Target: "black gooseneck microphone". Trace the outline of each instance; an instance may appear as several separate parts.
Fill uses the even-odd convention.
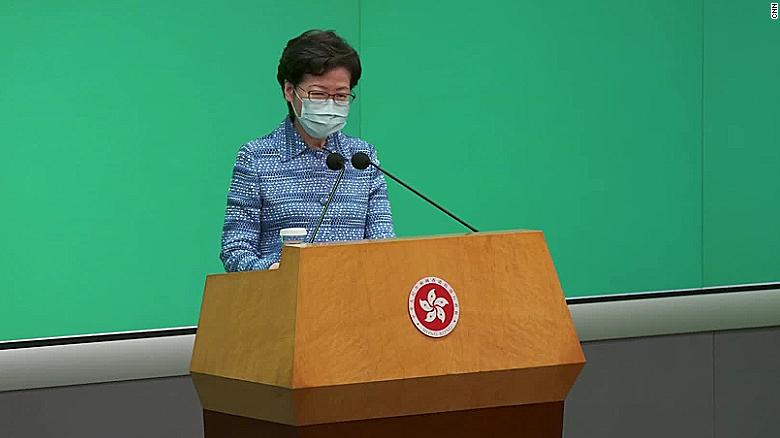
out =
[[[319,230],[328,209],[332,201],[337,188],[341,181],[346,170],[345,163],[345,159],[340,153],[330,152],[326,159],[326,164],[329,169],[334,170],[340,170],[340,171],[324,206],[315,229],[310,239],[309,243],[313,243]]]
[[[357,169],[363,170],[370,166],[374,167],[378,170],[406,188],[452,218],[459,222],[473,232],[478,232],[478,230],[458,217],[448,210],[418,191],[413,188],[395,176],[371,161],[368,155],[362,152],[357,152],[352,156],[351,161],[352,165]]]

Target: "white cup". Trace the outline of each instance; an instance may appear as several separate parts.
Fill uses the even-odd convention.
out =
[[[305,243],[307,232],[307,228],[285,228],[280,230],[279,234],[281,239],[282,245],[292,244],[296,244]]]

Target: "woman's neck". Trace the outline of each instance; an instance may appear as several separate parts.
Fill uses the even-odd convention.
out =
[[[293,124],[296,130],[301,136],[308,147],[317,150],[323,149],[327,139],[318,139],[310,136],[300,124],[298,118],[296,117]]]

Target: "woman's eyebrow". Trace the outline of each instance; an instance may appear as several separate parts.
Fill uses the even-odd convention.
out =
[[[315,87],[320,88],[324,90],[327,90],[327,87],[323,85],[317,84],[312,84],[308,87],[312,88]],[[336,89],[338,91],[350,91],[350,88],[346,86],[343,86]]]

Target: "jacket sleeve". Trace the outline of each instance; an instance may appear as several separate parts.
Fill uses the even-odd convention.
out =
[[[276,261],[274,256],[264,256],[260,253],[261,219],[261,212],[263,205],[260,190],[260,182],[256,164],[251,151],[244,145],[239,151],[233,171],[231,183],[227,199],[227,204],[223,228],[220,257],[227,272],[258,270],[267,269]]]
[[[372,166],[370,169],[374,172],[369,192],[368,207],[364,237],[370,239],[393,238],[395,235],[391,209],[387,189],[387,185],[384,174]],[[379,164],[378,158],[375,150],[372,146],[369,155],[372,161]]]

